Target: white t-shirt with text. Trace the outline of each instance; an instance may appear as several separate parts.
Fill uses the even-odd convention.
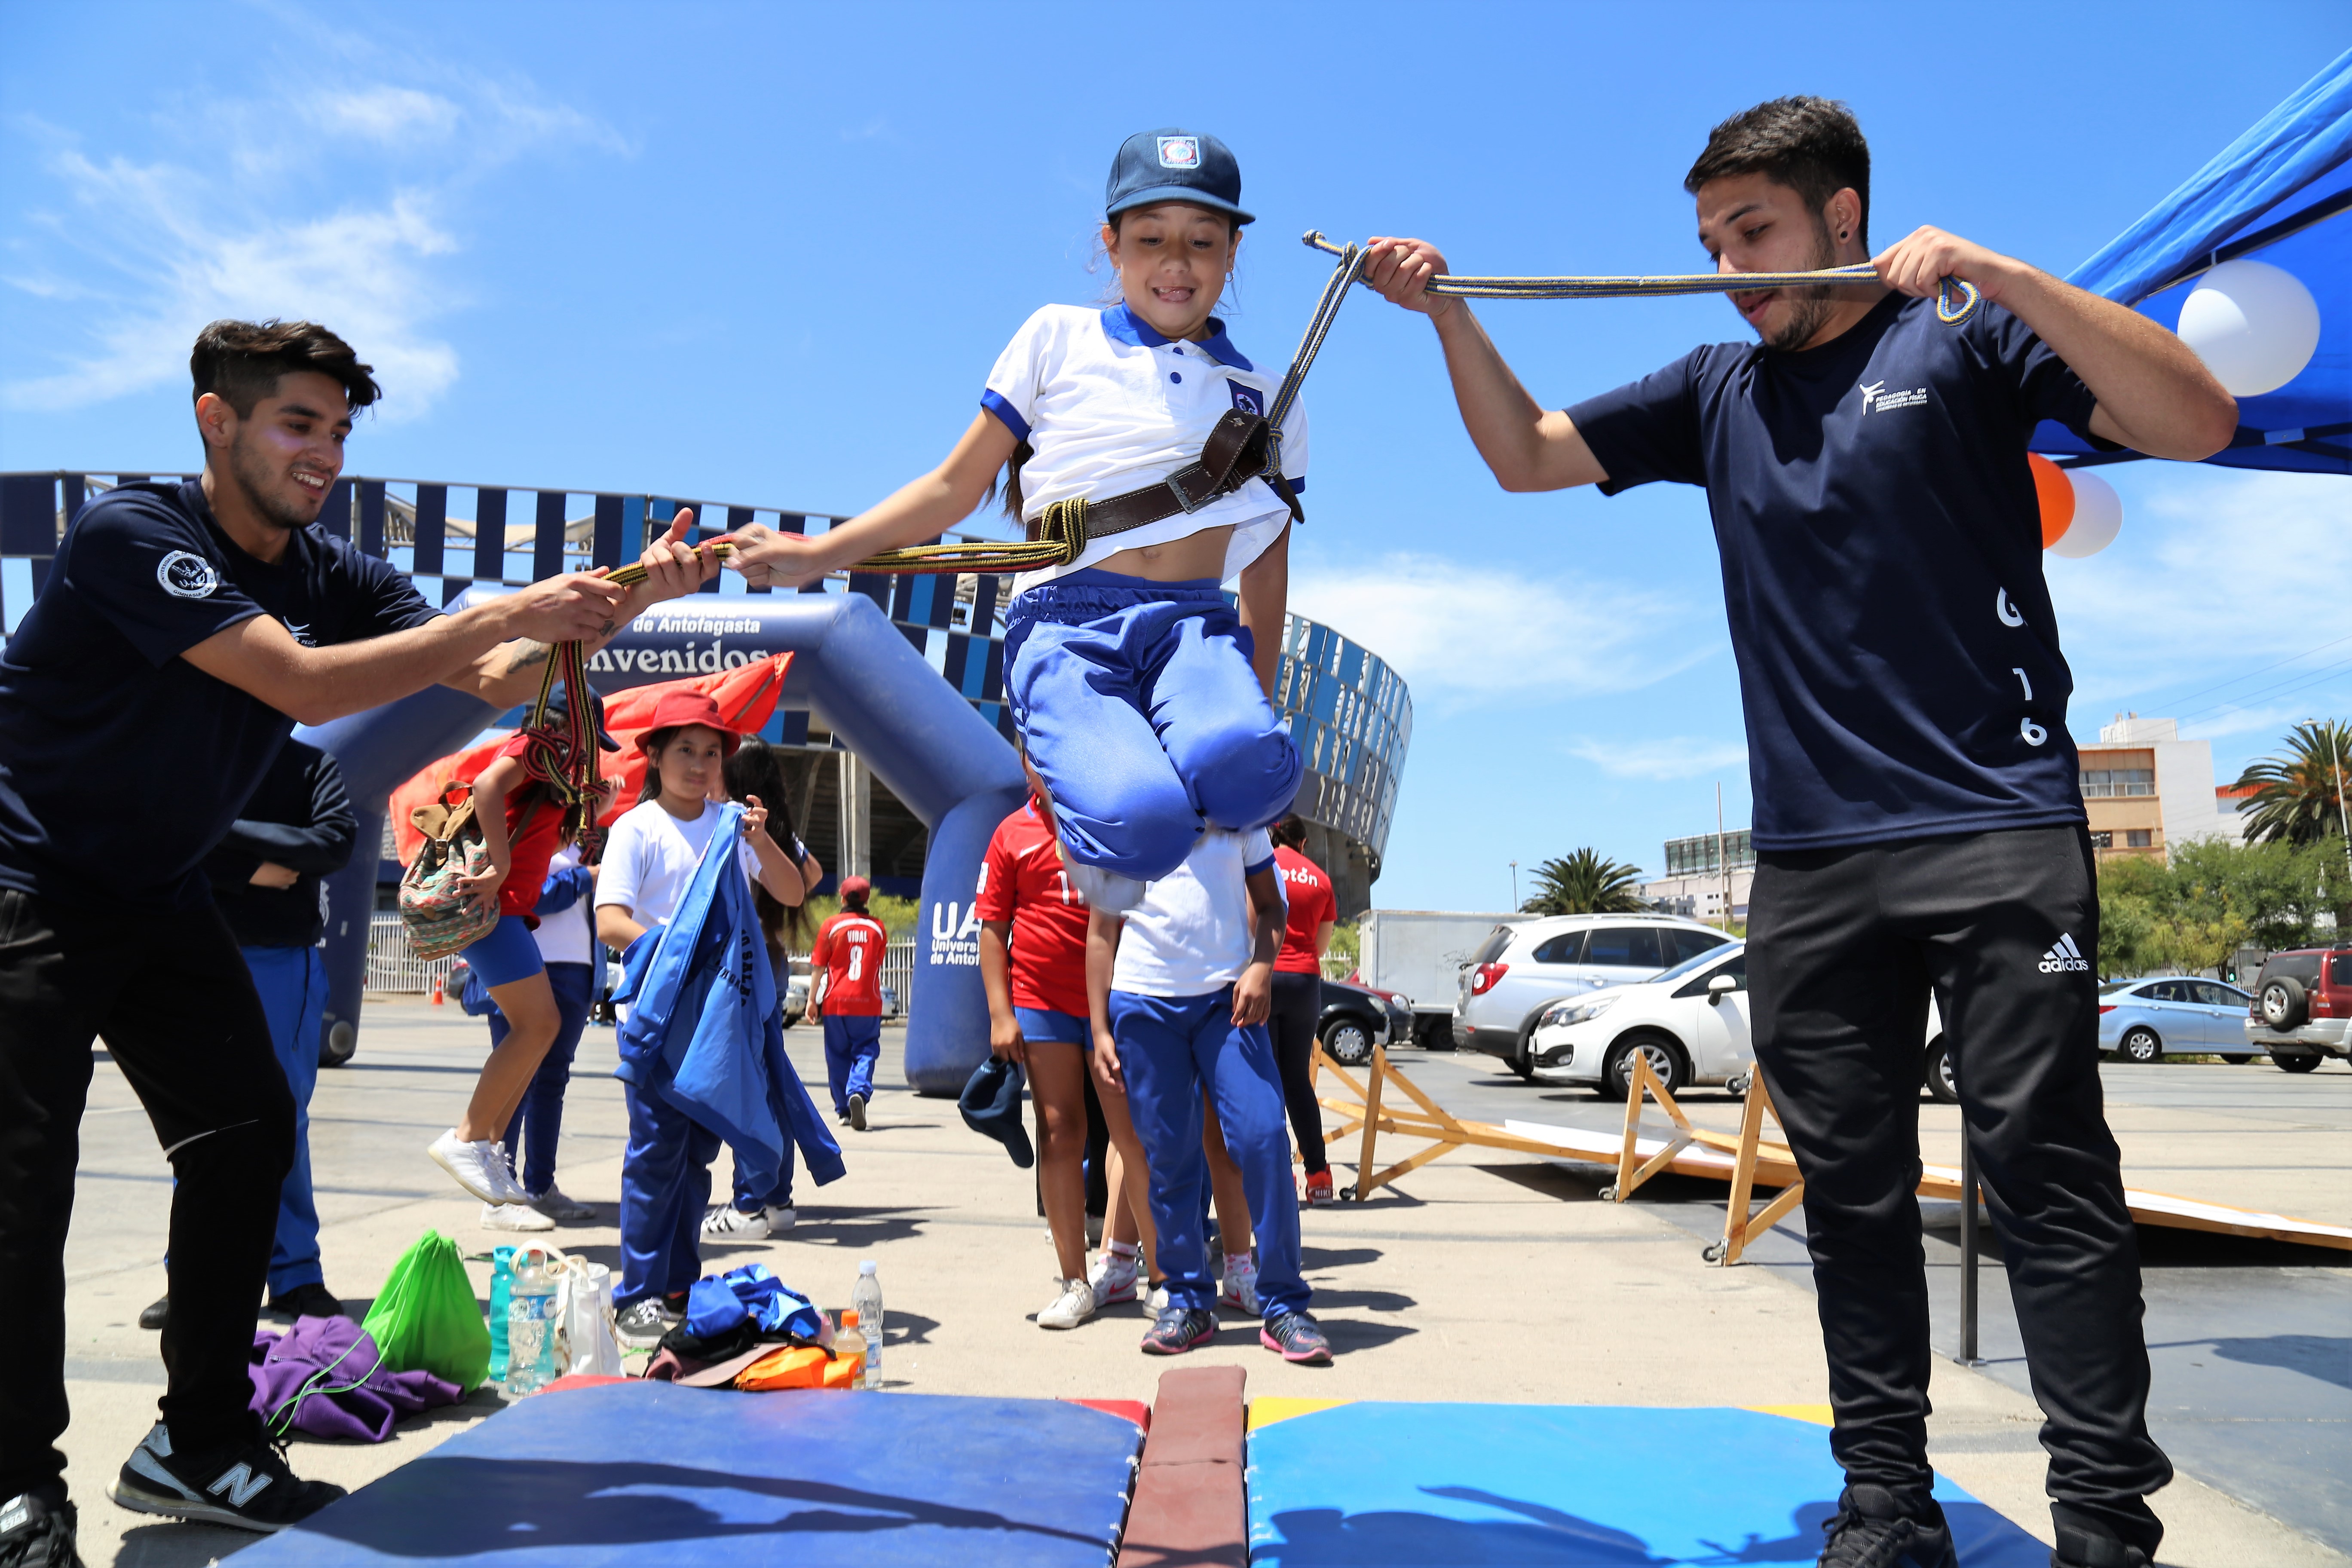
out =
[[[1111,982],[1114,990],[1166,998],[1200,996],[1218,991],[1240,978],[1254,951],[1246,877],[1274,865],[1273,847],[1266,832],[1261,829],[1244,834],[1212,830],[1203,833],[1184,863],[1168,876],[1149,884],[1142,901],[1126,914]],[[1277,911],[1271,916],[1279,929],[1282,917]]]

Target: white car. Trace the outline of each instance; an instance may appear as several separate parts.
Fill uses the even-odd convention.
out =
[[[1646,980],[1707,952],[1719,951],[1732,940],[1721,931],[1676,917],[1643,913],[1566,915],[1532,919],[1497,926],[1460,969],[1453,1025],[1454,1045],[1501,1058],[1524,1077],[1533,1077],[1534,1062],[1528,1044],[1537,1016],[1550,1005],[1602,987]]]
[[[1555,1003],[1540,1013],[1528,1044],[1537,1080],[1595,1088],[1603,1099],[1623,1100],[1628,1093],[1635,1052],[1646,1058],[1653,1073],[1670,1092],[1742,1079],[1753,1070],[1745,942],[1706,952],[1644,983],[1610,987]],[[1923,1086],[1938,1100],[1952,1102],[1958,1098],[1935,1005],[1929,1000]]]

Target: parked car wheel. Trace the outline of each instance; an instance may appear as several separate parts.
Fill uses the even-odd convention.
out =
[[[1603,1098],[1623,1102],[1631,1092],[1634,1054],[1638,1051],[1647,1061],[1653,1074],[1669,1093],[1680,1092],[1687,1084],[1689,1077],[1677,1045],[1661,1035],[1643,1034],[1620,1043],[1612,1048],[1603,1068],[1601,1090]]]
[[[1931,1098],[1938,1103],[1956,1104],[1960,1100],[1947,1041],[1939,1036],[1928,1047],[1925,1074],[1925,1086]]]
[[[2278,976],[2263,984],[2259,994],[2259,1005],[2263,1022],[2270,1029],[2283,1032],[2301,1026],[2309,1018],[2309,1001],[2307,990],[2300,981],[2291,976]]]
[[[2273,1059],[2283,1071],[2297,1074],[2308,1073],[2315,1070],[2322,1058],[2317,1053],[2273,1053]]]
[[[2118,1047],[2117,1055],[2122,1060],[2143,1065],[2159,1061],[2164,1053],[2161,1041],[2152,1029],[2135,1027],[2124,1036]]]
[[[323,1068],[341,1068],[353,1058],[356,1049],[356,1031],[349,1020],[339,1020],[326,1034],[320,1044],[320,1066]]]
[[[1339,1065],[1355,1067],[1370,1061],[1374,1044],[1370,1033],[1363,1024],[1350,1017],[1340,1017],[1327,1025],[1321,1036],[1321,1047],[1327,1057]]]

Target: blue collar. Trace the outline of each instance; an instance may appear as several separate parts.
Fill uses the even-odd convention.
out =
[[[1101,311],[1102,327],[1109,338],[1134,346],[1157,348],[1172,342],[1139,318],[1121,300]],[[1196,345],[1223,365],[1254,373],[1254,365],[1237,350],[1227,336],[1222,321],[1213,317],[1210,321],[1213,335]]]

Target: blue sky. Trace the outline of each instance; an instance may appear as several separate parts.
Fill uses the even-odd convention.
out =
[[[1216,132],[1235,148],[1259,222],[1244,250],[1234,337],[1255,359],[1286,358],[1327,268],[1295,236],[1426,235],[1468,272],[1678,271],[1703,267],[1679,176],[1716,119],[1778,92],[1821,91],[1853,103],[1874,147],[1874,238],[1931,222],[2065,272],[2352,42],[2341,4],[2266,3],[2259,27],[2221,25],[2211,5],[1976,5],[1945,18],[1876,5],[1494,6],[1465,25],[1426,6],[1364,5],[1155,13],[1140,33],[1097,7],[132,5],[0,8],[0,468],[136,471],[193,465],[184,357],[195,327],[220,314],[311,314],[343,331],[381,370],[390,395],[353,438],[355,473],[704,496],[795,510],[853,512],[935,462],[964,425],[994,354],[1037,304],[1092,300],[1108,281],[1087,266],[1108,158],[1125,133],[1170,122]],[[1664,837],[1712,829],[1718,779],[1733,826],[1748,820],[1744,749],[1715,554],[1698,491],[1504,496],[1463,436],[1427,326],[1360,293],[1344,312],[1312,379],[1314,519],[1299,542],[1295,604],[1390,658],[1413,683],[1417,723],[1379,903],[1494,909],[1508,896],[1508,868],[1586,845],[1654,868]],[[2123,537],[2100,557],[2050,563],[2085,740],[2118,708],[2192,719],[2227,779],[2303,714],[2352,711],[2352,642],[2311,651],[2352,629],[2344,481],[2147,465],[2108,469],[2127,507]],[[1744,329],[1719,300],[1487,305],[1488,325],[1538,396],[1566,404]]]

